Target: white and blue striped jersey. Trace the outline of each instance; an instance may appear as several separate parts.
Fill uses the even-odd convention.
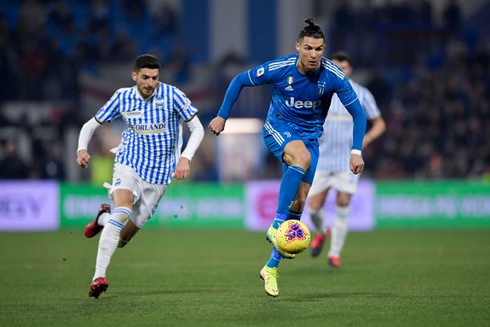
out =
[[[121,116],[129,127],[122,132],[122,139],[117,151],[115,161],[119,163],[133,168],[142,179],[153,184],[170,184],[175,168],[179,158],[182,145],[182,121],[190,121],[198,111],[182,91],[173,86],[160,82],[152,96],[145,100],[138,91],[136,86],[117,90],[110,100],[96,113],[95,118],[101,124],[109,122]]]
[[[353,122],[352,117],[335,94],[332,99],[328,114],[324,124],[324,133],[319,139],[320,154],[318,163],[317,170],[332,172],[337,172],[349,170],[350,155],[353,141],[352,136]],[[372,120],[381,115],[380,111],[373,96],[369,90],[355,82],[349,81],[357,94],[360,102],[368,119]]]

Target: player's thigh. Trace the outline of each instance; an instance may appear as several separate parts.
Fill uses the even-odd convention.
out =
[[[121,207],[125,207],[131,209],[133,204],[133,192],[127,189],[118,189],[113,192],[112,196],[114,203],[115,208]]]
[[[320,193],[324,194],[325,196],[328,194],[328,190],[332,187],[333,183],[333,178],[334,174],[332,172],[321,170],[317,171],[316,170],[314,177],[311,188],[309,192],[309,198],[316,197],[318,194],[320,198],[321,197]]]
[[[267,120],[264,125],[263,132],[263,139],[265,144],[268,149],[279,161],[283,162],[283,157],[286,146],[291,142],[297,140],[301,140],[301,137],[299,136],[294,128],[284,122]]]
[[[347,194],[344,198],[348,195],[353,195],[357,191],[357,187],[359,180],[360,174],[355,175],[349,170],[347,171],[339,172],[334,174],[333,181],[333,187],[336,191]]]
[[[324,206],[326,197],[328,196],[329,189],[328,188],[316,194],[308,197],[308,207],[313,210],[318,210],[322,208]]]
[[[311,154],[302,140],[293,140],[287,143],[284,149],[283,160],[286,164],[291,165],[299,166],[306,170],[310,167],[311,159]]]
[[[138,202],[133,205],[133,212],[131,220],[137,228],[142,228],[146,223],[153,215],[156,212],[159,202],[166,190],[166,186],[164,185],[151,184],[144,181],[140,181],[140,198]]]
[[[114,165],[113,176],[113,181],[109,193],[114,202],[115,207],[119,207],[123,206],[126,207],[131,208],[134,203],[138,201],[140,195],[138,185],[138,181],[139,177],[135,171],[131,168],[121,164],[117,163]]]

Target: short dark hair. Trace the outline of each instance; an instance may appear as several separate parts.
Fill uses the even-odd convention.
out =
[[[352,65],[350,56],[347,52],[343,51],[337,51],[333,53],[332,53],[330,57],[331,60],[336,60],[342,62],[346,61],[350,64],[348,65]]]
[[[326,40],[324,34],[319,25],[316,24],[314,18],[310,17],[309,17],[303,21],[307,24],[299,34],[298,40],[302,40],[305,37],[311,37],[317,39],[322,39]]]
[[[155,69],[159,69],[161,68],[159,59],[155,56],[150,54],[145,54],[138,56],[135,60],[134,67],[134,71],[138,72],[139,70],[144,68]]]

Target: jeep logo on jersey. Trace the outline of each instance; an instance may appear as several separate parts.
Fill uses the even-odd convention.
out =
[[[295,101],[294,97],[290,97],[290,99],[288,100],[286,100],[286,105],[289,107],[299,109],[305,108],[306,109],[311,109],[319,107],[321,105],[321,101],[320,100],[314,101],[316,102],[308,101],[299,101],[301,100]]]
[[[166,127],[166,123],[151,123],[147,124],[136,124],[132,126],[133,131],[139,134],[156,134],[165,132],[167,128]]]

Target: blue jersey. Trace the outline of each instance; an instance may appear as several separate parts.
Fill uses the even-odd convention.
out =
[[[329,109],[332,97],[336,93],[343,104],[347,106],[356,100],[357,96],[343,72],[328,59],[323,58],[320,67],[311,75],[304,75],[299,72],[297,66],[299,57],[297,53],[270,61],[251,69],[247,73],[252,85],[270,84],[274,86],[267,118],[269,120],[282,120],[293,126],[303,138],[317,139],[323,133],[323,125]]]
[[[152,96],[144,100],[139,93],[136,86],[129,88],[119,89],[105,105],[96,113],[95,118],[99,123],[105,123],[122,116],[129,127],[123,132],[121,143],[116,154],[115,161],[133,168],[143,180],[155,184],[167,184],[171,182],[182,145],[182,121],[189,121],[198,112],[184,93],[177,88],[160,82]]]

